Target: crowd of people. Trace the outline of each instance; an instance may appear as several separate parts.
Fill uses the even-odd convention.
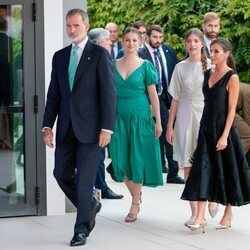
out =
[[[207,202],[210,215],[215,218],[220,204],[226,207],[217,229],[226,229],[231,225],[232,215],[232,206],[241,206],[250,203],[249,132],[249,91],[250,85],[244,84],[238,101],[240,85],[232,55],[230,42],[223,38],[218,38],[220,27],[220,17],[215,13],[209,12],[204,15],[202,29],[194,28],[187,31],[184,41],[185,59],[179,62],[173,48],[163,43],[164,39],[164,31],[158,24],[147,25],[141,21],[135,22],[123,32],[121,41],[119,41],[120,31],[117,23],[111,22],[105,26],[89,30],[90,26],[87,14],[82,9],[71,9],[66,16],[67,32],[72,44],[56,52],[53,58],[51,80],[47,96],[43,126],[44,140],[47,146],[54,147],[53,127],[57,117],[54,177],[63,191],[76,207],[77,211],[73,237],[69,244],[73,247],[86,244],[87,238],[94,227],[96,216],[101,208],[101,203],[93,195],[93,187],[100,189],[102,198],[111,199],[122,199],[123,195],[116,194],[108,186],[105,180],[105,147],[107,146],[112,163],[106,168],[116,182],[124,182],[131,196],[131,206],[124,220],[128,223],[136,222],[143,193],[143,186],[155,187],[163,185],[163,174],[167,172],[166,183],[185,184],[181,199],[190,201],[191,217],[184,224],[191,230],[204,229],[207,224],[204,213]],[[184,179],[178,175],[179,169],[184,169]],[[241,111],[235,116],[236,104]],[[240,134],[233,123],[235,118]]]

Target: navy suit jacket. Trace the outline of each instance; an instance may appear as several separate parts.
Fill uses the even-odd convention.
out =
[[[162,47],[167,63],[168,76],[169,82],[170,82],[172,75],[174,69],[176,64],[178,63],[178,60],[176,56],[175,52],[173,48],[167,45],[162,45]],[[144,47],[139,49],[138,52],[139,57],[143,58],[141,59],[146,59],[152,62],[154,66],[154,61],[147,47],[145,45]]]
[[[57,142],[62,142],[67,134],[71,122],[75,134],[78,140],[83,143],[98,143],[100,130],[103,129],[114,130],[115,117],[116,113],[116,98],[114,74],[111,59],[106,49],[94,44],[88,40],[81,57],[77,68],[73,88],[70,92],[68,76],[68,71],[71,48],[71,45],[56,52],[53,57],[51,79],[47,95],[47,100],[44,117],[43,126],[52,128],[58,116],[57,124],[56,139]]]

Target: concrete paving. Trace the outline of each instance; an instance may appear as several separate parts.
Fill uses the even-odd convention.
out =
[[[180,200],[180,196],[182,192],[184,185],[174,184],[166,184],[162,187],[154,188],[143,188],[143,200],[137,222],[131,223],[125,223],[124,219],[130,207],[130,197],[123,183],[114,183],[107,174],[107,181],[111,189],[118,193],[123,193],[125,197],[121,200],[102,200],[103,207],[97,218],[97,223],[85,246],[76,247],[77,249],[98,250],[161,250],[165,249],[174,250],[193,250],[197,249],[216,250],[250,250],[250,206],[239,207],[234,209],[234,215],[231,229],[224,230],[216,230],[215,228],[218,223],[223,212],[223,208],[221,205],[217,216],[211,220],[207,211],[207,216],[208,226],[204,235],[201,230],[192,232],[184,226],[184,222],[190,217],[188,202]],[[38,249],[55,250],[73,249],[69,246],[69,242],[72,236],[75,217],[75,213],[69,213],[63,216],[28,217],[10,218],[6,218],[0,219],[0,250],[34,250]],[[163,178],[166,179],[165,173]]]

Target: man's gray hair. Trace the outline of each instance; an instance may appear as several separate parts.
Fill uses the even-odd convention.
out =
[[[89,23],[89,19],[87,13],[81,9],[78,9],[77,8],[69,10],[67,14],[66,13],[66,18],[69,16],[76,15],[74,14],[79,14],[81,16],[84,23],[87,24]]]
[[[100,43],[104,41],[106,38],[106,37],[110,35],[110,32],[107,30],[103,28],[94,28],[89,31],[88,36],[91,41],[96,44],[96,43]]]

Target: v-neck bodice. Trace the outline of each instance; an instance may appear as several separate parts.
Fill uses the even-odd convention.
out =
[[[126,81],[131,77],[129,76],[133,76],[133,74],[137,72],[143,65],[145,62],[145,61],[141,63],[142,64],[138,66],[138,67],[131,71],[129,75],[124,79],[124,78],[119,71],[117,67],[116,63],[115,61],[114,66],[115,70],[120,77],[125,81]]]
[[[206,70],[204,77],[203,90],[204,98],[205,98],[204,102],[205,104],[203,114],[202,121],[206,123],[208,127],[210,126],[214,126],[215,122],[216,123],[218,127],[218,119],[222,123],[224,124],[228,112],[228,96],[227,85],[229,78],[236,73],[232,70],[230,70],[226,73],[211,87],[210,88],[208,83],[210,74],[210,70],[208,70],[207,72]]]
[[[123,78],[119,72],[116,66],[116,61],[113,62],[116,85],[117,94],[118,98],[124,99],[125,98],[138,98],[142,96],[146,98],[146,89],[148,85],[156,84],[157,82],[157,74],[155,70],[153,65],[148,61],[145,60],[142,64],[130,73],[126,79]]]

